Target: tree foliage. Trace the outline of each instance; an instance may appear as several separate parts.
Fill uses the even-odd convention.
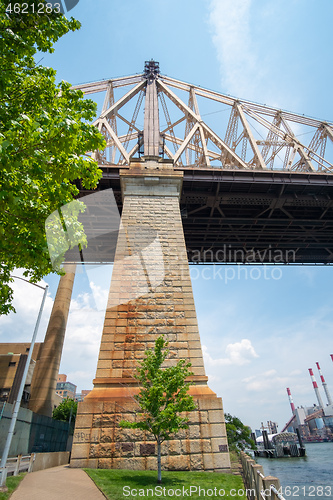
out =
[[[181,429],[188,428],[188,417],[181,413],[196,409],[193,397],[188,394],[189,383],[184,380],[193,373],[188,370],[192,364],[182,359],[178,361],[176,365],[164,367],[162,366],[169,353],[168,344],[164,337],[160,335],[155,342],[154,350],[147,351],[137,371],[136,377],[140,384],[141,388],[139,393],[135,398],[141,408],[136,422],[121,421],[120,426],[124,428],[140,429],[152,433],[157,441],[158,469],[158,481],[161,482],[161,442],[171,439],[172,435]]]
[[[92,100],[84,99],[82,91],[72,90],[70,84],[64,81],[56,84],[56,73],[53,69],[40,65],[35,59],[45,52],[54,52],[53,44],[67,32],[79,29],[80,23],[54,11],[48,12],[46,8],[39,13],[42,0],[17,0],[11,4],[22,7],[7,13],[8,0],[0,0],[0,233],[0,315],[13,310],[10,272],[16,267],[24,268],[31,281],[36,281],[52,271],[45,234],[44,223],[48,215],[71,201],[79,193],[75,181],[79,181],[84,188],[93,189],[101,176],[98,166],[85,152],[104,148],[104,140],[95,127],[90,124],[96,112],[96,105]],[[28,5],[27,11],[22,13],[24,5]]]
[[[230,450],[233,450],[237,452],[241,451],[247,448],[256,449],[255,441],[251,437],[251,429],[247,426],[244,425],[240,419],[226,412],[225,418],[228,442]]]
[[[54,409],[52,415],[53,419],[68,422],[74,422],[76,417],[78,403],[73,399],[69,398],[66,398]]]

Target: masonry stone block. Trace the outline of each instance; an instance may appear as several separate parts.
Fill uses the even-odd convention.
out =
[[[90,444],[89,442],[87,443],[76,443],[75,448],[74,446],[71,455],[71,459],[80,459],[89,458]]]
[[[214,471],[214,467],[215,469],[213,454],[211,453],[204,453],[203,455],[203,459],[204,469],[208,471]]]
[[[214,437],[218,438],[222,436],[225,437],[226,435],[224,432],[224,427],[219,424],[201,424],[200,428],[201,432],[201,436],[204,438],[210,438]]]
[[[204,470],[203,457],[202,453],[194,454],[194,453],[190,455],[190,470],[195,471],[200,471]]]
[[[169,455],[166,459],[166,463],[165,467],[169,470],[181,470],[185,471],[187,470],[191,470],[191,468],[190,455]]]
[[[218,438],[213,438],[211,439],[212,447],[212,451],[215,453],[219,453],[224,450],[228,445],[227,438],[225,437],[220,437]]]
[[[182,441],[178,440],[173,439],[175,440],[170,440],[166,442],[166,447],[165,454],[168,455],[180,455],[181,451],[181,442]]]
[[[70,467],[77,468],[97,468],[98,466],[98,459],[94,460],[94,459],[83,458],[83,459],[78,458],[74,458],[71,454],[71,460]]]
[[[204,410],[221,410],[222,408],[222,402],[221,398],[208,398],[204,399],[199,399],[198,404],[199,409]]]
[[[213,453],[214,469],[214,470],[224,472],[230,472],[230,461],[229,454],[228,452],[220,453]]]
[[[92,414],[88,414],[80,413],[82,414],[78,414],[76,418],[76,424],[77,428],[83,429],[88,428],[89,430],[92,426]]]

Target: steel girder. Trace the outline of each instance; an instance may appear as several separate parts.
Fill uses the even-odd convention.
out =
[[[229,96],[180,81],[158,73],[154,75],[153,82],[158,98],[158,107],[155,122],[160,124],[159,155],[171,159],[175,167],[182,168],[232,170],[265,170],[297,172],[333,172],[333,123],[319,120],[301,115]],[[81,90],[86,94],[105,93],[104,105],[95,124],[104,135],[107,142],[106,151],[92,152],[93,156],[103,165],[121,165],[126,168],[131,160],[139,155],[144,139],[144,108],[146,108],[147,82],[152,82],[145,73],[131,76],[79,85],[72,88]]]

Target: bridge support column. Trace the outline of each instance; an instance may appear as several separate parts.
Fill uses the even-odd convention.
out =
[[[36,413],[42,414],[51,417],[54,407],[55,393],[62,352],[73,287],[75,275],[76,264],[68,264],[63,267],[66,272],[60,279],[47,330],[41,352],[40,357],[33,375],[31,386],[31,397],[29,403],[29,409]]]
[[[193,376],[190,391],[197,403],[197,409],[189,413],[190,426],[162,445],[162,468],[166,470],[195,470],[230,471],[230,464],[222,402],[207,385],[183,232],[179,204],[183,173],[174,171],[171,164],[154,161],[131,163],[131,169],[121,171],[121,178],[123,201],[122,224],[120,229],[94,387],[91,392],[79,406],[74,437],[71,461],[73,467],[148,469],[156,469],[156,454],[154,438],[141,430],[121,429],[118,424],[121,419],[133,420],[138,407],[133,397],[139,390],[137,382],[133,377],[136,367],[147,349],[152,348],[157,337],[163,333],[169,342],[170,355],[166,363],[171,364],[184,357],[192,363]]]

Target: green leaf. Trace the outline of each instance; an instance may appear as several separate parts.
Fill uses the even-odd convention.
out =
[[[6,140],[5,140],[1,142],[1,145],[2,149],[6,149],[10,144],[10,141]]]

